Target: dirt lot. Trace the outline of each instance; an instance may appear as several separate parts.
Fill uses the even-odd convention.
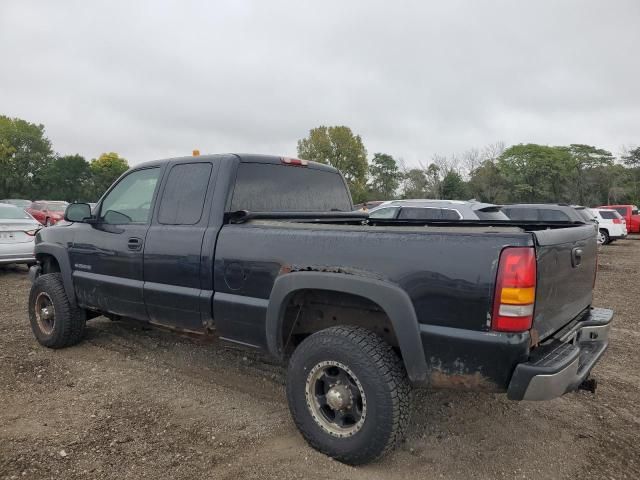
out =
[[[605,247],[601,254],[595,304],[615,309],[616,317],[609,351],[593,373],[600,383],[596,396],[580,391],[546,403],[514,403],[500,395],[421,391],[416,394],[413,422],[407,440],[397,451],[376,464],[355,469],[335,462],[307,447],[289,417],[283,388],[284,370],[252,352],[241,351],[218,342],[208,343],[135,324],[99,319],[89,322],[86,340],[78,346],[60,351],[44,349],[35,342],[27,322],[26,303],[29,286],[25,268],[19,267],[0,269],[0,478],[53,478],[174,479],[190,478],[276,479],[303,478],[364,479],[577,478],[640,479],[640,331],[638,312],[640,261],[640,239],[630,239]]]

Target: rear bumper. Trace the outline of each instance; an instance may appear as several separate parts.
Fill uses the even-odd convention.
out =
[[[517,365],[510,382],[507,393],[508,397],[513,400],[547,400],[558,397],[577,388],[587,377],[608,346],[608,335],[613,314],[612,310],[597,308],[592,308],[588,315],[560,338],[554,339],[532,351],[529,361]]]

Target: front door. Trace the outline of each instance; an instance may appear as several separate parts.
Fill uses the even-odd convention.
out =
[[[161,167],[153,167],[132,171],[122,178],[105,196],[98,207],[96,223],[90,224],[78,224],[72,245],[69,251],[76,293],[79,302],[82,306],[97,309],[101,311],[144,320],[148,319],[143,297],[143,257],[147,232],[149,228],[151,212],[157,185],[161,174]]]

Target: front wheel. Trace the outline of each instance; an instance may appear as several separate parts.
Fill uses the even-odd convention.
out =
[[[82,339],[86,321],[86,315],[84,311],[70,302],[66,294],[60,272],[38,276],[32,286],[29,297],[29,314],[32,331],[40,344],[50,348],[63,348],[76,344]]]
[[[368,463],[384,455],[402,439],[408,422],[410,410],[410,387],[400,358],[384,340],[371,331],[358,327],[343,326],[329,328],[316,333],[305,339],[296,349],[290,361],[287,378],[287,397],[293,419],[303,436],[312,447],[342,462],[354,465]]]

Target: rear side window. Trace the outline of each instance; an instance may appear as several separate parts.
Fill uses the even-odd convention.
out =
[[[191,163],[174,165],[169,173],[163,193],[158,216],[159,224],[176,225],[195,225],[201,220],[208,185],[213,165],[209,163]]]
[[[262,163],[240,163],[231,207],[232,211],[245,210],[257,212],[310,212],[349,211],[353,208],[348,190],[341,176],[335,172],[295,166]]]
[[[460,220],[460,215],[454,210],[429,207],[406,207],[401,209],[398,219],[424,220]]]
[[[509,220],[508,216],[503,212],[501,211],[499,207],[490,207],[488,208],[480,209],[474,211],[479,220],[500,220],[504,221]]]
[[[591,214],[591,212],[586,209],[576,209],[576,211],[580,217],[584,220],[588,222],[590,222],[595,218],[593,214]]]
[[[571,221],[568,215],[562,211],[549,209],[550,210],[540,209],[540,219],[543,221],[556,221],[567,222]]]
[[[369,217],[376,219],[393,219],[399,207],[389,207],[387,208],[382,208],[369,213]]]
[[[600,213],[600,216],[604,219],[609,219],[611,220],[619,218],[619,216],[613,211],[608,211],[602,210],[598,213]]]
[[[539,221],[538,213],[538,209],[532,208],[504,208],[503,211],[507,215],[509,219],[517,221]]]

